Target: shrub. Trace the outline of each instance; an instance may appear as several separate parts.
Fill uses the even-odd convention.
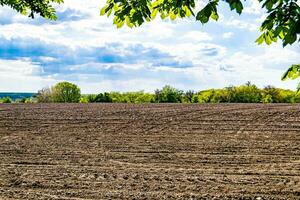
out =
[[[168,103],[178,103],[182,102],[183,93],[184,92],[168,85],[165,86],[161,89],[163,90],[156,90],[155,93],[155,97],[157,102]]]
[[[26,98],[25,102],[23,103],[36,103],[35,99],[33,98]]]
[[[51,88],[44,88],[40,90],[39,90],[35,97],[36,101],[39,103],[48,103],[52,102],[52,93],[50,89]]]
[[[79,103],[88,103],[88,99],[85,97],[81,97]]]
[[[22,98],[20,99],[16,99],[15,102],[18,103],[25,103],[25,102],[27,98]]]
[[[96,102],[96,96],[98,95],[93,94],[89,94],[85,96],[85,97],[89,103],[93,103]]]
[[[18,99],[17,98],[16,103],[33,103],[34,101],[34,99],[32,98],[20,98],[22,99]]]
[[[117,103],[123,103],[124,101],[124,100],[121,93],[117,92],[110,92],[109,95],[111,99],[112,102]]]
[[[251,84],[252,83],[248,83],[245,85],[235,87],[233,91],[234,93],[234,95],[232,97],[232,102],[239,103],[260,103],[262,97],[261,92],[256,86]]]
[[[213,98],[215,91],[214,89],[209,89],[211,90],[207,90],[199,92],[197,100],[200,103],[210,103],[212,98]]]
[[[198,95],[200,94],[196,93],[198,94],[194,94],[192,98],[192,103],[199,103],[198,100]]]
[[[110,97],[110,93],[104,92],[106,93],[99,93],[99,94],[95,96],[95,102],[102,102],[106,103],[113,102],[113,100],[111,96]]]
[[[184,97],[183,102],[190,103],[194,102],[193,101],[193,97],[195,94],[196,93],[192,90],[189,90],[184,93]]]
[[[295,103],[296,95],[294,91],[282,89],[278,89],[279,93],[278,94],[279,103]]]
[[[135,103],[151,103],[155,102],[155,96],[152,94],[151,94],[146,93],[142,94],[135,99]]]
[[[294,97],[294,103],[300,103],[300,92],[296,91]]]
[[[11,98],[9,97],[2,97],[4,98],[0,99],[0,102],[3,103],[12,103],[13,102]]]
[[[272,96],[269,94],[265,95],[262,99],[262,103],[272,103],[273,101]]]

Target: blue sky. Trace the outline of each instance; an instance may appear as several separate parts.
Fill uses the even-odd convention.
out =
[[[57,6],[58,20],[54,22],[48,21],[38,17],[34,20],[19,14],[7,7],[0,7],[0,92],[35,92],[44,87],[48,87],[60,81],[66,80],[78,84],[84,93],[95,93],[105,91],[135,91],[142,90],[152,92],[156,89],[168,84],[183,90],[191,89],[196,90],[211,88],[221,88],[231,85],[238,85],[250,81],[261,87],[268,85],[273,85],[279,87],[295,89],[298,81],[288,81],[282,82],[280,78],[282,74],[290,64],[299,63],[300,53],[299,43],[283,48],[280,42],[269,46],[264,45],[258,46],[253,42],[259,35],[258,28],[266,15],[256,0],[248,0],[242,16],[230,11],[228,5],[222,3],[219,9],[220,15],[218,22],[210,22],[204,26],[192,18],[173,21],[156,19],[152,22],[133,29],[126,28],[118,29],[112,25],[112,19],[99,16],[99,9],[104,5],[102,0],[90,0],[88,4],[83,0],[65,0],[64,4]],[[202,1],[198,1],[197,8],[200,9],[204,5]]]

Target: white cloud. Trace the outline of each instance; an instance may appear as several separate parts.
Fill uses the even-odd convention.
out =
[[[205,32],[197,31],[191,31],[181,37],[182,40],[185,41],[192,42],[190,41],[196,42],[207,41],[205,42],[210,41],[214,40],[213,39],[211,35]]]
[[[38,58],[42,61],[46,62],[50,62],[57,61],[57,58],[46,56],[41,56]]]
[[[251,31],[258,31],[259,29],[259,25],[256,23],[249,22],[245,20],[241,21],[243,20],[236,19],[232,17],[231,17],[227,20],[223,19],[225,20],[221,22],[220,23],[226,26],[228,26],[240,29],[245,29]]]
[[[27,60],[29,59],[21,60],[4,60],[0,59],[0,71],[2,75],[6,74],[5,75],[13,77],[16,75],[27,76],[32,75],[36,75],[42,72],[42,71],[41,67],[31,62]]]
[[[260,16],[254,20],[250,18],[226,17],[220,14],[220,21],[203,26],[198,22],[190,19],[173,22],[157,19],[138,28],[131,29],[127,28],[117,29],[112,24],[112,18],[100,17],[99,10],[105,2],[98,0],[92,0],[87,3],[83,0],[66,0],[64,4],[57,6],[58,11],[62,12],[70,9],[81,12],[88,17],[73,21],[41,22],[36,21],[7,10],[0,10],[0,16],[10,16],[6,23],[0,24],[0,38],[10,39],[21,38],[31,41],[40,41],[47,45],[68,46],[71,50],[81,48],[92,50],[102,46],[113,48],[112,52],[121,56],[135,54],[135,52],[129,53],[128,46],[133,45],[142,45],[146,48],[153,48],[171,57],[174,63],[185,63],[184,67],[166,66],[164,62],[154,65],[154,61],[160,61],[158,57],[153,57],[151,61],[139,60],[134,63],[100,63],[88,61],[84,63],[68,63],[63,69],[69,70],[67,75],[57,71],[47,76],[42,75],[43,67],[38,63],[33,63],[30,58],[17,58],[17,60],[9,60],[0,54],[0,81],[0,91],[35,91],[64,79],[69,80],[79,85],[84,93],[88,93],[113,90],[125,91],[132,90],[144,90],[153,92],[157,88],[161,87],[166,84],[170,84],[181,89],[193,89],[197,90],[215,87],[223,87],[233,84],[242,84],[249,80],[262,86],[270,84],[277,86],[295,88],[295,82],[280,82],[280,76],[288,64],[299,61],[299,51],[288,48],[283,49],[278,45],[255,47],[249,35],[258,30],[259,24],[264,17]],[[261,11],[256,0],[251,0],[251,5],[245,8],[244,13],[259,15]],[[226,45],[217,42],[218,38],[216,35],[218,31],[225,42],[230,42],[233,36],[235,41],[240,42],[240,46]],[[64,55],[60,57],[42,56],[37,55],[41,62],[50,63],[63,59]],[[117,47],[107,45],[115,42],[122,44]],[[198,8],[204,5],[203,1],[198,1]],[[72,52],[61,52],[65,54],[72,54]],[[220,70],[220,66],[224,66],[224,70]]]
[[[29,61],[15,60],[4,60],[0,59],[0,78],[1,82],[0,87],[0,91],[26,92],[35,92],[40,89],[47,86],[51,85],[56,81],[48,77],[44,77],[38,76],[42,70],[40,66],[36,64]]]
[[[262,15],[263,13],[262,4],[260,4],[258,0],[251,0],[247,1],[248,5],[247,3],[244,9],[243,8],[243,13],[245,13],[255,15]]]
[[[230,38],[235,34],[232,32],[225,32],[227,33],[223,33],[222,37],[226,39]]]

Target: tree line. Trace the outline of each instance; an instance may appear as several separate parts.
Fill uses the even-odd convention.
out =
[[[50,88],[44,88],[38,91],[37,94],[30,98],[17,99],[15,103],[300,103],[300,93],[291,90],[276,88],[272,86],[267,86],[263,88],[259,88],[255,85],[249,82],[243,85],[226,87],[222,89],[210,89],[196,92],[192,90],[185,91],[177,89],[171,86],[167,85],[160,89],[156,89],[154,93],[149,93],[141,91],[133,92],[105,92],[97,94],[81,94],[80,88],[75,84],[67,82],[61,82]],[[13,101],[9,97],[0,98],[0,103],[13,103]]]

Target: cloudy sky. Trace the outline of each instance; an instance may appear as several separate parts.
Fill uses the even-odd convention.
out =
[[[0,7],[0,92],[35,92],[40,89],[64,80],[70,81],[79,85],[84,93],[95,93],[105,91],[133,91],[142,90],[151,92],[158,88],[168,84],[183,90],[190,89],[198,90],[210,88],[221,88],[231,85],[237,85],[250,81],[261,87],[268,85],[294,89],[298,81],[288,81],[282,82],[280,78],[282,74],[290,64],[299,63],[300,53],[299,43],[282,49],[280,41],[278,44],[257,46],[254,42],[259,35],[258,28],[266,15],[259,5],[256,0],[249,0],[241,16],[229,10],[228,5],[222,3],[219,9],[220,17],[219,22],[210,22],[204,26],[192,19],[177,20],[173,21],[157,19],[138,28],[131,29],[127,28],[118,29],[113,26],[111,18],[99,16],[99,11],[103,4],[103,0],[81,0],[65,0],[65,3],[57,7],[58,20],[54,22],[48,21],[38,17],[33,20],[19,14],[7,7]],[[201,0],[197,8],[203,7]]]

